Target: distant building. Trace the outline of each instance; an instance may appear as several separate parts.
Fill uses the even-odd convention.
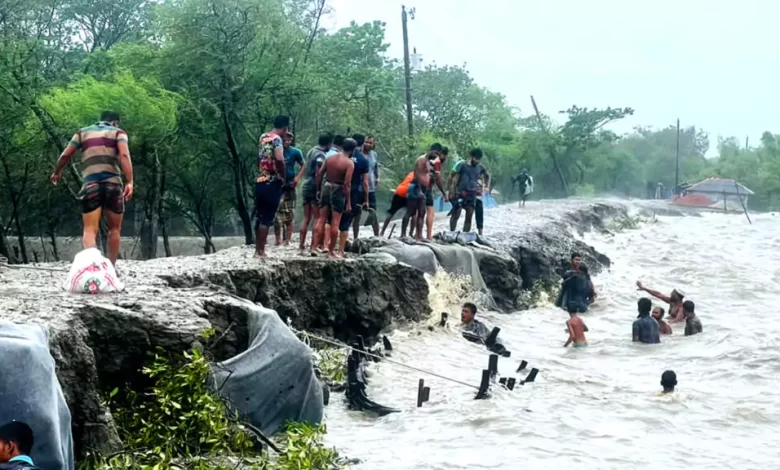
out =
[[[754,192],[732,179],[710,178],[689,186],[683,189],[681,193],[673,200],[674,204],[696,207],[704,207],[726,211],[743,211],[743,205],[747,209],[749,196],[755,194]]]

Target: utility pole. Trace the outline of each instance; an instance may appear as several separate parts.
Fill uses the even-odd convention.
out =
[[[407,22],[407,12],[405,6],[402,6],[402,21],[403,35],[404,57],[405,82],[406,90],[406,109],[409,137],[412,138],[414,132],[413,125],[412,102],[411,75]],[[413,8],[410,12],[413,20],[415,8]]]
[[[679,187],[679,161],[680,139],[680,121],[678,117],[677,122],[677,126],[676,149],[676,169],[675,188]]]

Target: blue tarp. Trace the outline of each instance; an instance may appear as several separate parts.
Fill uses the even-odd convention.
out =
[[[444,203],[443,196],[440,196],[434,200],[434,207],[436,212],[449,212],[452,208],[452,204],[448,202]],[[487,194],[483,196],[483,206],[485,209],[498,207],[498,203],[491,195]]]
[[[73,445],[71,431],[71,416],[55,372],[55,362],[49,351],[47,333],[41,326],[15,324],[10,322],[0,321],[0,405],[0,425],[16,420],[27,423],[33,430],[35,443],[31,455],[37,465],[44,470],[70,470],[74,468]]]

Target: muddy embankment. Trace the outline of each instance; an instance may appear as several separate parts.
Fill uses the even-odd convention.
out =
[[[250,247],[233,247],[211,255],[120,262],[119,268],[128,289],[123,294],[108,296],[69,295],[60,289],[66,272],[0,268],[0,320],[41,324],[48,328],[50,349],[57,366],[57,374],[72,415],[76,456],[81,456],[88,449],[114,450],[119,444],[110,411],[100,401],[101,394],[140,378],[139,370],[158,346],[172,352],[185,351],[201,340],[205,330],[214,328],[219,342],[213,351],[217,360],[230,358],[248,347],[246,299],[272,309],[297,328],[322,332],[345,341],[359,334],[370,340],[401,322],[422,320],[431,313],[428,301],[429,290],[423,271],[402,263],[382,262],[358,256],[339,261],[297,256],[292,251],[280,250],[264,261],[254,260]],[[533,204],[523,211],[504,206],[487,212],[488,234],[493,248],[463,247],[479,251],[478,269],[499,310],[508,311],[523,309],[523,292],[540,283],[547,287],[555,286],[572,250],[579,252],[595,274],[609,265],[609,258],[576,239],[576,234],[591,230],[603,230],[609,218],[624,216],[630,208],[619,202],[566,201]],[[67,262],[44,265],[67,270]]]

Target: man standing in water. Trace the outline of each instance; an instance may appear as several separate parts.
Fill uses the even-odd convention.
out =
[[[61,179],[61,172],[68,164],[77,151],[81,150],[83,185],[79,194],[83,224],[82,246],[86,249],[96,247],[100,220],[105,212],[108,231],[107,256],[114,266],[116,266],[121,240],[121,229],[126,200],[130,200],[134,192],[132,163],[130,157],[127,134],[120,128],[120,116],[117,112],[105,111],[100,118],[100,122],[77,131],[57,162],[50,181],[56,186]],[[125,180],[124,188],[122,184],[122,175]]]
[[[663,391],[658,395],[673,393],[677,384],[676,373],[671,370],[666,370],[662,375],[660,384],[662,385]]]
[[[306,159],[307,160],[305,178],[303,183],[302,196],[303,200],[304,220],[300,232],[300,240],[299,249],[302,253],[305,249],[305,243],[308,230],[311,221],[316,225],[319,218],[319,203],[317,200],[317,174],[324,163],[326,158],[326,154],[331,148],[333,141],[333,135],[329,133],[320,135],[317,146],[311,149],[308,153]]]
[[[555,305],[565,310],[574,307],[578,312],[583,313],[587,311],[590,304],[594,302],[597,295],[586,266],[582,264],[581,254],[575,252],[571,256],[572,269],[564,273],[560,293],[556,301]]]
[[[283,140],[289,126],[289,117],[280,115],[275,118],[272,130],[262,135],[259,140],[259,156],[258,160],[259,174],[256,180],[255,188],[256,220],[256,257],[266,257],[265,248],[267,241],[269,227],[273,226],[282,195],[283,180],[286,173],[283,149]]]
[[[665,312],[663,308],[657,306],[653,308],[651,316],[658,322],[661,335],[670,335],[674,333],[670,325],[663,320]]]
[[[685,336],[689,336],[697,334],[702,332],[702,324],[698,317],[694,312],[695,308],[694,302],[690,301],[686,301],[683,303],[683,307],[685,318],[686,324],[684,332]]]
[[[475,304],[468,302],[462,305],[461,318],[462,323],[461,327],[463,330],[463,336],[472,341],[479,342],[484,342],[486,338],[490,335],[490,330],[481,322],[475,319],[477,308]]]
[[[632,337],[632,342],[641,342],[647,344],[655,344],[660,343],[660,338],[659,325],[650,315],[652,306],[652,302],[647,298],[641,298],[638,302],[638,310],[639,314],[638,319],[633,322]]]
[[[566,325],[569,335],[567,342],[563,345],[566,347],[573,343],[573,348],[579,348],[588,346],[584,333],[589,330],[577,313],[578,309],[574,306],[570,306],[568,309],[570,319],[566,321]]]
[[[282,233],[284,236],[284,244],[289,245],[294,227],[294,216],[296,204],[296,188],[303,175],[305,168],[305,162],[301,151],[297,148],[292,146],[294,137],[290,131],[283,138],[283,154],[285,162],[285,179],[282,191],[283,193],[282,198],[275,222],[274,227],[277,247],[282,244]],[[300,170],[296,176],[295,169],[296,164],[300,166]]]
[[[351,211],[350,188],[355,165],[352,159],[352,155],[357,145],[353,139],[346,139],[343,143],[343,152],[327,158],[317,174],[317,182],[320,204],[320,213],[315,232],[311,250],[312,256],[316,256],[316,248],[324,236],[325,226],[329,215],[331,218],[331,231],[328,248],[328,257],[333,258],[337,257],[334,250],[338,237],[338,230],[342,215]],[[323,182],[325,176],[328,180]]]
[[[640,280],[636,283],[638,290],[643,291],[660,300],[669,304],[668,314],[671,318],[670,323],[678,323],[684,321],[684,313],[682,305],[684,297],[684,294],[678,289],[674,289],[669,296],[667,296],[657,291],[645,287]]]

